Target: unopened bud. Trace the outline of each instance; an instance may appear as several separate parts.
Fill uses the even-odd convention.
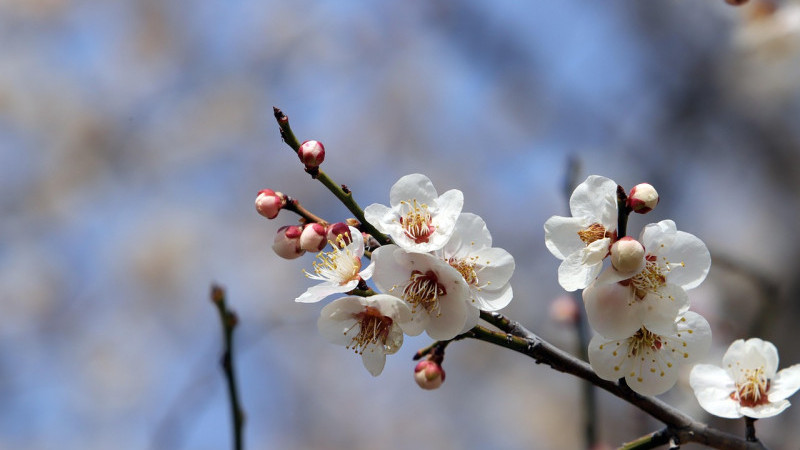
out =
[[[301,144],[298,150],[298,156],[305,166],[311,168],[318,167],[324,161],[325,153],[324,147],[322,143],[315,140],[308,140]]]
[[[623,274],[630,274],[631,276],[642,270],[645,264],[645,249],[641,243],[629,236],[626,236],[613,243],[610,249],[610,255],[611,263],[615,270]]]
[[[653,186],[647,183],[642,183],[633,187],[630,192],[627,199],[627,206],[633,211],[637,213],[644,214],[655,208],[659,201],[659,195]]]
[[[580,315],[579,307],[575,299],[570,295],[562,295],[555,299],[550,305],[549,312],[551,317],[555,322],[568,325],[573,325],[578,322]]]
[[[286,259],[294,259],[304,254],[306,252],[300,246],[300,237],[302,233],[302,229],[298,226],[290,225],[292,226],[284,226],[278,229],[274,242],[272,247],[276,254]]]
[[[350,234],[350,230],[349,226],[345,223],[341,222],[336,222],[338,223],[329,224],[327,228],[327,239],[332,242],[338,243],[338,238],[341,234],[345,244],[351,243],[352,241]]]
[[[259,214],[269,219],[274,219],[285,204],[285,198],[282,193],[273,191],[269,189],[266,189],[259,191],[255,200],[255,207]]]
[[[308,223],[303,229],[300,238],[300,248],[307,251],[318,252],[322,250],[327,244],[327,234],[324,226],[318,223]]]
[[[426,359],[416,364],[414,376],[415,380],[420,387],[427,390],[431,390],[439,388],[445,380],[445,373],[440,364],[430,359]]]

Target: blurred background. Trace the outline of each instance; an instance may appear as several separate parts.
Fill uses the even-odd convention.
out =
[[[579,161],[578,178],[600,173],[628,188],[644,180],[657,186],[662,202],[650,215],[632,218],[628,232],[635,236],[644,224],[668,218],[706,242],[714,260],[708,281],[690,293],[694,309],[711,321],[715,344],[704,362],[717,363],[732,340],[757,335],[778,345],[783,367],[800,362],[797,337],[800,241],[800,3],[752,1],[739,9],[718,0],[521,2],[500,0],[378,2],[210,0],[0,0],[0,432],[1,449],[229,449],[231,437],[227,398],[219,365],[221,334],[216,311],[207,298],[211,282],[222,283],[239,318],[236,362],[245,411],[247,448],[336,449],[570,449],[584,447],[580,382],[511,352],[479,342],[462,341],[447,348],[447,382],[438,391],[424,392],[413,382],[413,353],[431,340],[411,337],[375,379],[351,352],[322,340],[315,327],[321,304],[295,304],[292,300],[310,285],[300,270],[311,267],[313,254],[291,261],[279,259],[270,249],[277,227],[298,222],[289,211],[269,222],[254,211],[253,201],[258,190],[269,187],[297,198],[311,211],[331,221],[347,219],[348,211],[307,173],[279,136],[271,107],[286,111],[300,140],[318,139],[326,145],[325,171],[337,182],[349,185],[361,205],[388,203],[389,187],[402,175],[419,171],[430,177],[440,192],[457,187],[465,193],[465,210],[484,217],[497,245],[516,256],[515,299],[504,312],[563,349],[578,353],[576,331],[551,312],[551,303],[565,295],[556,281],[557,260],[545,250],[542,224],[551,215],[566,215],[568,160]],[[598,395],[598,443],[614,446],[662,427],[639,411],[601,391]],[[795,448],[800,438],[800,406],[757,423],[758,436],[772,448]],[[708,417],[699,407],[687,383],[686,376],[662,398],[700,420],[743,436],[744,423]]]

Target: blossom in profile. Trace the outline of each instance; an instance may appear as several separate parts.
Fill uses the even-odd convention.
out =
[[[425,253],[441,249],[451,237],[458,217],[463,207],[463,193],[455,189],[446,192],[439,196],[430,179],[421,174],[410,174],[399,179],[390,189],[390,206],[375,204],[367,206],[364,211],[365,219],[382,233],[389,234],[397,245],[409,252]]]
[[[710,346],[711,332],[708,322],[700,315],[690,311],[675,319],[670,326],[653,329],[642,326],[629,336],[622,338],[608,338],[598,334],[591,340],[588,353],[590,364],[600,378],[613,381],[624,378],[631,389],[642,395],[657,395],[667,391],[676,383],[681,365],[691,363],[704,356]]]
[[[694,235],[677,230],[674,221],[666,220],[647,225],[639,237],[646,253],[640,270],[634,274],[620,272],[612,267],[608,268],[582,292],[590,326],[600,334],[609,337],[628,336],[643,325],[648,328],[664,326],[689,309],[689,298],[685,291],[698,286],[707,276],[711,262],[710,255],[704,243]]]
[[[790,406],[788,398],[800,388],[800,363],[777,372],[779,358],[776,347],[772,343],[756,338],[746,340],[740,339],[733,342],[723,357],[722,367],[705,364],[697,364],[690,373],[690,384],[701,407],[711,414],[726,418],[739,418],[745,416],[752,418],[764,418],[777,415]]]
[[[304,272],[308,278],[321,281],[316,285],[311,287],[301,295],[295,299],[296,302],[309,303],[317,302],[328,296],[338,293],[344,293],[356,288],[360,280],[368,280],[371,276],[375,265],[371,264],[362,270],[362,257],[364,253],[363,235],[356,229],[351,226],[350,231],[350,240],[345,233],[339,235],[336,242],[331,241],[332,250],[328,252],[322,252],[317,255],[318,260],[313,263],[314,273]]]
[[[547,220],[544,226],[546,246],[553,255],[562,260],[558,270],[558,279],[561,286],[569,292],[587,287],[601,271],[604,258],[608,255],[610,245],[616,237],[617,215],[617,184],[612,180],[601,176],[593,175],[576,187],[570,198],[570,210],[572,217],[553,216]]]
[[[374,267],[373,281],[380,291],[400,298],[409,306],[412,316],[412,322],[402,325],[405,333],[411,335],[418,335],[424,330],[434,340],[448,340],[473,327],[479,320],[479,310],[471,305],[469,287],[460,273],[446,262],[431,254],[408,252],[396,245],[385,245],[373,251],[372,256]]]
[[[353,296],[338,298],[324,307],[318,320],[318,328],[323,337],[335,344],[342,345],[360,355],[364,366],[373,376],[378,376],[384,368],[386,355],[397,353],[403,342],[403,332],[400,324],[410,321],[411,311],[403,301],[390,295],[379,294],[368,297],[359,297]]]
[[[508,305],[514,295],[509,280],[513,273],[515,266],[514,258],[504,249],[492,247],[492,238],[483,219],[472,213],[461,213],[457,221],[453,235],[441,251],[437,253],[441,258],[460,273],[469,287],[472,304],[481,310],[494,311],[501,309]]]

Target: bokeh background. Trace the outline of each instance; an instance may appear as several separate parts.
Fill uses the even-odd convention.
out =
[[[222,332],[208,296],[211,281],[223,284],[242,323],[237,332],[237,368],[247,418],[246,441],[250,449],[568,449],[584,447],[580,383],[508,351],[470,340],[451,345],[446,356],[447,383],[438,391],[424,392],[413,383],[411,355],[430,340],[410,337],[379,378],[371,377],[351,352],[323,341],[315,326],[321,304],[297,305],[292,300],[310,284],[300,271],[311,266],[313,255],[286,262],[269,249],[278,227],[298,220],[285,210],[273,222],[258,216],[252,205],[257,191],[268,187],[296,197],[310,210],[332,221],[348,218],[348,211],[306,173],[279,136],[271,107],[284,109],[300,139],[320,139],[327,147],[326,173],[351,188],[360,204],[387,203],[389,188],[402,174],[422,172],[442,191],[456,187],[465,193],[465,209],[485,218],[496,244],[516,256],[515,299],[505,312],[565,350],[579,351],[574,327],[554,320],[550,304],[564,294],[555,280],[558,261],[545,250],[542,225],[551,214],[565,215],[569,160],[578,161],[577,177],[600,173],[629,188],[642,180],[655,184],[663,199],[654,213],[632,219],[629,230],[635,236],[643,224],[669,218],[707,243],[714,259],[709,279],[691,294],[693,308],[711,321],[715,343],[705,362],[718,363],[731,340],[757,335],[778,345],[783,366],[800,362],[797,338],[800,244],[800,4],[756,1],[737,9],[720,0],[580,1],[522,2],[499,0],[377,2],[213,0],[1,0],[0,15],[0,449],[229,449],[230,420],[219,360]],[[662,427],[626,403],[598,393],[599,442],[613,446]],[[800,407],[757,423],[758,435],[773,448],[798,448]],[[704,421],[742,435],[743,423],[709,417],[699,408],[685,379],[661,398]]]

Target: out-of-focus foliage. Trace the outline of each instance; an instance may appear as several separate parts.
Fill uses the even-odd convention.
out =
[[[465,209],[485,218],[497,244],[516,256],[515,300],[506,313],[564,348],[575,349],[573,332],[550,321],[548,304],[562,294],[556,279],[557,263],[544,248],[542,224],[548,216],[565,213],[564,176],[569,155],[580,159],[584,173],[603,174],[629,187],[646,180],[658,188],[662,201],[655,211],[630,223],[632,235],[646,222],[669,218],[710,245],[713,263],[709,280],[692,295],[693,306],[711,321],[715,342],[708,362],[716,362],[733,339],[757,335],[777,344],[785,365],[800,361],[796,339],[800,205],[800,28],[797,3],[785,2],[772,9],[760,0],[736,9],[721,1],[529,2],[496,1],[430,2],[67,0],[5,0],[0,3],[0,261],[0,448],[52,449],[225,448],[230,439],[225,393],[218,365],[221,332],[206,294],[212,280],[223,284],[241,319],[238,362],[249,448],[577,448],[580,444],[579,383],[508,352],[471,341],[450,346],[444,363],[448,382],[436,392],[421,391],[413,381],[412,353],[429,342],[422,337],[409,340],[375,380],[353,355],[316,335],[317,310],[291,301],[309,285],[301,272],[314,256],[282,261],[269,248],[278,226],[296,222],[287,211],[270,223],[256,213],[252,202],[259,189],[272,187],[299,199],[313,212],[334,221],[346,218],[346,209],[305,173],[294,155],[281,142],[270,111],[274,104],[287,112],[300,139],[320,139],[326,147],[325,172],[351,188],[362,205],[387,201],[391,181],[413,171],[427,174],[442,191],[455,187],[465,192]],[[600,437],[611,445],[658,428],[657,422],[601,393]],[[758,422],[759,435],[774,448],[800,440],[797,406],[778,417]],[[684,379],[664,399],[713,424],[741,434],[741,423],[704,417]]]

